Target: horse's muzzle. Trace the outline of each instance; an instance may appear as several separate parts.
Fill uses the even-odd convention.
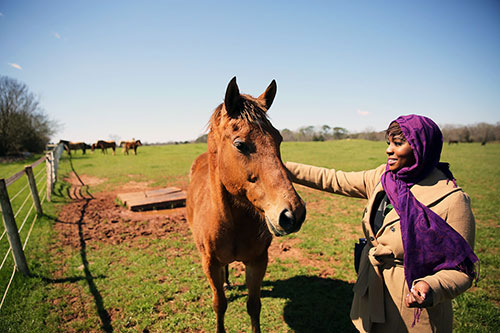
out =
[[[278,222],[279,228],[277,228],[267,217],[266,220],[270,230],[272,231],[275,236],[283,236],[298,231],[301,227],[306,215],[306,211],[305,209],[302,211],[300,216],[296,216],[291,210],[287,209],[283,209],[279,216]]]

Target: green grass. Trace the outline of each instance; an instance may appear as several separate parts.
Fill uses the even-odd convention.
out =
[[[37,221],[26,251],[29,267],[34,277],[27,277],[17,274],[0,315],[0,332],[33,332],[102,331],[103,321],[116,332],[171,332],[214,331],[215,316],[211,308],[211,291],[201,269],[199,256],[190,235],[174,232],[165,239],[155,239],[147,236],[132,244],[87,246],[84,251],[61,246],[53,228],[59,209],[70,200],[64,194],[69,185],[62,181],[73,169],[81,176],[95,177],[105,181],[89,187],[90,193],[108,192],[129,182],[139,182],[151,187],[175,185],[187,186],[190,163],[200,153],[206,150],[206,144],[139,147],[137,156],[125,156],[118,150],[116,156],[97,153],[84,155],[76,154],[70,162],[64,153],[53,202],[44,204],[45,215]],[[298,191],[308,204],[308,218],[300,232],[274,241],[293,245],[302,255],[272,262],[269,266],[263,283],[261,325],[264,332],[350,332],[354,330],[348,317],[355,278],[352,255],[354,243],[361,234],[360,221],[365,201],[341,197],[297,186]],[[500,144],[462,144],[444,147],[442,160],[450,162],[458,183],[470,195],[477,225],[475,250],[481,261],[481,279],[478,285],[453,301],[455,314],[454,327],[456,332],[494,332],[500,330],[500,234],[498,222],[500,218]],[[326,142],[287,142],[282,145],[283,160],[301,162],[348,171],[374,168],[385,162],[385,143],[356,140]],[[243,274],[234,277],[234,267],[231,272],[234,288],[225,293],[230,301],[225,321],[228,332],[250,332],[250,321],[245,309],[246,293]],[[28,163],[21,163],[15,167],[0,165],[0,175],[7,176]],[[10,276],[11,269],[0,271],[0,292]]]

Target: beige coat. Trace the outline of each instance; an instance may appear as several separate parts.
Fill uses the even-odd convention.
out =
[[[412,328],[414,317],[414,309],[407,308],[403,302],[408,290],[404,277],[403,258],[404,254],[400,229],[399,217],[394,209],[387,214],[379,231],[374,235],[369,219],[375,211],[374,202],[377,193],[383,190],[380,180],[385,168],[385,164],[373,170],[357,172],[345,172],[295,163],[287,161],[286,165],[292,175],[294,182],[317,189],[347,196],[368,199],[362,221],[363,230],[368,242],[363,251],[357,280],[354,289],[354,297],[351,309],[351,318],[358,331],[366,332],[451,332],[453,319],[451,300],[468,289],[473,281],[464,273],[454,270],[443,270],[415,281],[424,280],[430,285],[434,294],[434,303],[432,307],[423,310],[418,323]],[[470,199],[468,195],[448,181],[442,172],[436,168],[427,178],[412,187],[411,191],[415,198],[435,212],[464,237],[473,248],[475,235],[475,222],[470,206]]]

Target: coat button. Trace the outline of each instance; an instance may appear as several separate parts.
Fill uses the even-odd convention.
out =
[[[393,233],[394,232],[396,231],[395,227],[391,227],[390,229]]]
[[[369,240],[370,238],[370,241],[374,241],[375,240],[373,236],[370,236]]]

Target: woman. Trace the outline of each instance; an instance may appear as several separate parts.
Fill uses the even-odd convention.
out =
[[[354,297],[350,315],[355,327],[362,332],[398,332],[415,331],[452,332],[452,299],[467,290],[477,276],[474,265],[479,262],[473,251],[475,232],[475,222],[470,206],[470,197],[457,186],[447,164],[439,162],[443,140],[439,127],[429,118],[416,115],[400,116],[391,123],[386,132],[389,146],[386,151],[388,157],[387,164],[372,170],[357,172],[344,172],[290,162],[286,163],[294,182],[310,187],[348,196],[369,199],[362,220],[363,231],[368,241],[361,254],[358,278],[354,288]]]

